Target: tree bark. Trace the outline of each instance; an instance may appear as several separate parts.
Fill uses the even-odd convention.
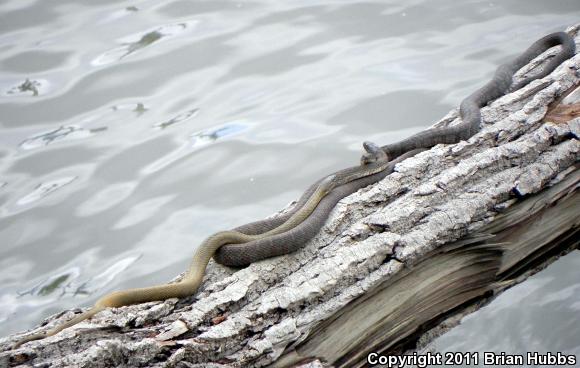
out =
[[[499,99],[482,109],[483,129],[467,141],[449,145],[439,145],[399,164],[389,177],[340,201],[319,234],[299,252],[258,262],[238,271],[210,263],[203,285],[195,296],[107,310],[50,338],[29,343],[14,351],[8,347],[22,335],[0,339],[0,366],[35,365],[97,367],[128,366],[160,367],[365,366],[368,352],[400,352],[438,322],[479,302],[523,279],[555,257],[578,246],[580,214],[579,182],[580,120],[577,107],[580,102],[580,56],[576,55],[548,76]],[[558,50],[554,47],[519,72],[515,79],[533,71]],[[49,318],[36,332],[72,318],[73,310]],[[455,124],[460,120],[455,109],[435,125]],[[580,40],[577,25],[567,31]],[[562,101],[558,98],[575,90]]]

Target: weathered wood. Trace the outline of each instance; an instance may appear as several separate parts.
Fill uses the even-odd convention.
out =
[[[302,251],[253,264],[237,272],[212,263],[200,291],[191,298],[144,304],[105,311],[89,320],[47,339],[26,344],[16,351],[6,350],[17,336],[0,339],[0,366],[32,365],[50,362],[52,367],[76,366],[105,367],[122,365],[157,367],[294,366],[299,364],[346,366],[363,366],[370,351],[398,351],[412,338],[444,316],[524,278],[547,258],[577,245],[580,217],[579,183],[580,119],[571,108],[557,110],[553,123],[544,118],[551,103],[580,84],[580,56],[576,55],[548,76],[501,98],[482,110],[484,126],[481,132],[467,141],[452,145],[439,145],[398,165],[395,172],[384,180],[341,201],[322,230]],[[554,54],[555,48],[536,59],[518,75],[528,72]],[[71,317],[72,311],[47,319],[45,328]],[[458,123],[457,111],[451,111],[438,125]],[[578,38],[578,25],[567,30]]]

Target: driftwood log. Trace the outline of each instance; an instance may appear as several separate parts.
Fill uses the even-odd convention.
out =
[[[207,367],[364,366],[369,352],[392,354],[415,348],[417,340],[447,317],[473,308],[507,287],[522,280],[555,257],[578,247],[580,215],[580,169],[580,55],[576,55],[546,77],[503,97],[482,110],[484,125],[480,133],[470,139],[453,145],[439,145],[399,164],[393,175],[340,201],[322,231],[299,252],[259,262],[237,271],[211,263],[200,291],[194,296],[108,310],[53,337],[29,343],[14,351],[8,348],[21,334],[0,339],[0,366],[101,367]],[[516,79],[531,72],[556,52],[554,47],[516,74]],[[35,332],[71,318],[73,310],[48,318]],[[436,124],[457,124],[457,111],[453,111]],[[579,44],[579,24],[567,30]]]

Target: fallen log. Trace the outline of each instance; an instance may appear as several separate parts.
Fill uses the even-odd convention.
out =
[[[551,259],[578,246],[580,215],[579,183],[580,121],[577,107],[580,102],[580,56],[576,55],[544,78],[497,100],[482,110],[484,126],[474,137],[454,145],[439,145],[399,164],[389,177],[340,201],[320,233],[299,252],[255,263],[238,271],[212,263],[198,293],[194,296],[107,310],[54,336],[26,344],[15,350],[8,349],[20,336],[9,336],[0,340],[0,366],[34,365],[99,367],[122,366],[170,367],[323,366],[349,367],[366,365],[369,352],[389,354],[402,352],[439,321],[481,301],[528,276]],[[516,80],[533,71],[557,52],[553,47],[516,74]],[[73,310],[49,318],[35,331],[51,327],[73,317]],[[457,111],[452,111],[435,125],[457,124]],[[567,31],[580,40],[578,24]]]

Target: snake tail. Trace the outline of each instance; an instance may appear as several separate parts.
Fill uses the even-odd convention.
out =
[[[101,306],[95,305],[90,309],[74,317],[68,321],[61,324],[47,331],[38,333],[32,334],[21,339],[16,342],[12,347],[12,349],[17,349],[23,344],[32,341],[43,339],[47,337],[55,335],[65,329],[81,322],[92,317],[93,316],[106,308],[105,306]]]

